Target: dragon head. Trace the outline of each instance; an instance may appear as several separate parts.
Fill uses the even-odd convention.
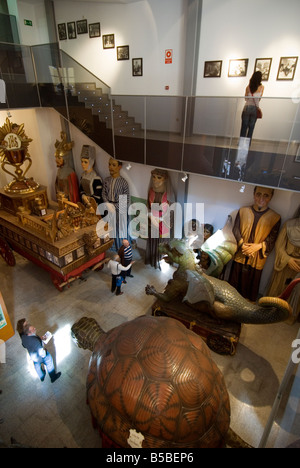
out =
[[[173,239],[168,243],[164,243],[159,246],[159,250],[162,255],[163,253],[163,258],[167,263],[171,264],[175,263],[179,265],[179,268],[182,268],[191,270],[195,269],[197,264],[196,255],[193,250],[194,249],[189,248],[188,244],[184,240],[180,239]]]

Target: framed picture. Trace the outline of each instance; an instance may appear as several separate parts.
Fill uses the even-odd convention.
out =
[[[257,58],[255,62],[254,72],[259,71],[262,73],[262,81],[268,81],[271,67],[272,62],[272,58]]]
[[[101,36],[100,27],[100,23],[91,23],[93,24],[89,24],[89,37],[92,38],[99,37]]]
[[[60,23],[62,24],[58,24],[58,30],[59,40],[67,40],[67,36],[66,23]]]
[[[76,26],[75,22],[68,22],[67,25],[68,35],[68,39],[76,39],[77,36],[76,31]]]
[[[248,59],[233,59],[235,60],[230,60],[229,63],[228,77],[245,77],[247,74],[248,63]]]
[[[110,34],[108,35],[103,35],[103,49],[108,49],[115,48],[115,38],[114,34]]]
[[[82,34],[86,34],[88,31],[87,20],[80,20],[76,22],[77,28],[77,33],[78,35]]]
[[[295,158],[295,160],[293,161],[298,162],[300,163],[300,147],[299,145]]]
[[[143,59],[141,58],[135,58],[133,59],[132,60],[132,75],[135,76],[143,76]]]
[[[293,80],[294,78],[296,68],[298,59],[298,57],[281,57],[280,60],[277,77],[277,80]]]
[[[204,65],[204,78],[211,77],[221,77],[222,63],[222,61],[206,61]]]
[[[117,59],[118,61],[123,60],[129,60],[129,46],[120,46],[118,47],[117,48]]]

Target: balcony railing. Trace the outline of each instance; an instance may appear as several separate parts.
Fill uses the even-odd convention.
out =
[[[0,78],[6,83],[6,103],[0,103],[0,109],[43,107],[53,107],[65,118],[75,125],[106,151],[119,160],[134,162],[182,172],[200,174],[212,177],[241,181],[278,188],[300,191],[300,121],[299,100],[286,98],[262,98],[263,120],[257,120],[252,141],[240,137],[241,115],[244,104],[244,97],[144,96],[112,95],[109,87],[68,55],[59,49],[57,44],[49,44],[31,47],[0,43]]]

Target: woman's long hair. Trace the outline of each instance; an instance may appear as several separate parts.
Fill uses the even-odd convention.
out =
[[[258,88],[262,83],[261,84],[262,78],[262,73],[259,71],[255,71],[257,72],[254,72],[249,82],[249,85],[251,93],[252,93],[256,92]]]

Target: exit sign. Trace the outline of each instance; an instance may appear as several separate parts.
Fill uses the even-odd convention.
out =
[[[28,20],[24,19],[24,24],[28,26],[33,26],[33,24],[31,20]]]

